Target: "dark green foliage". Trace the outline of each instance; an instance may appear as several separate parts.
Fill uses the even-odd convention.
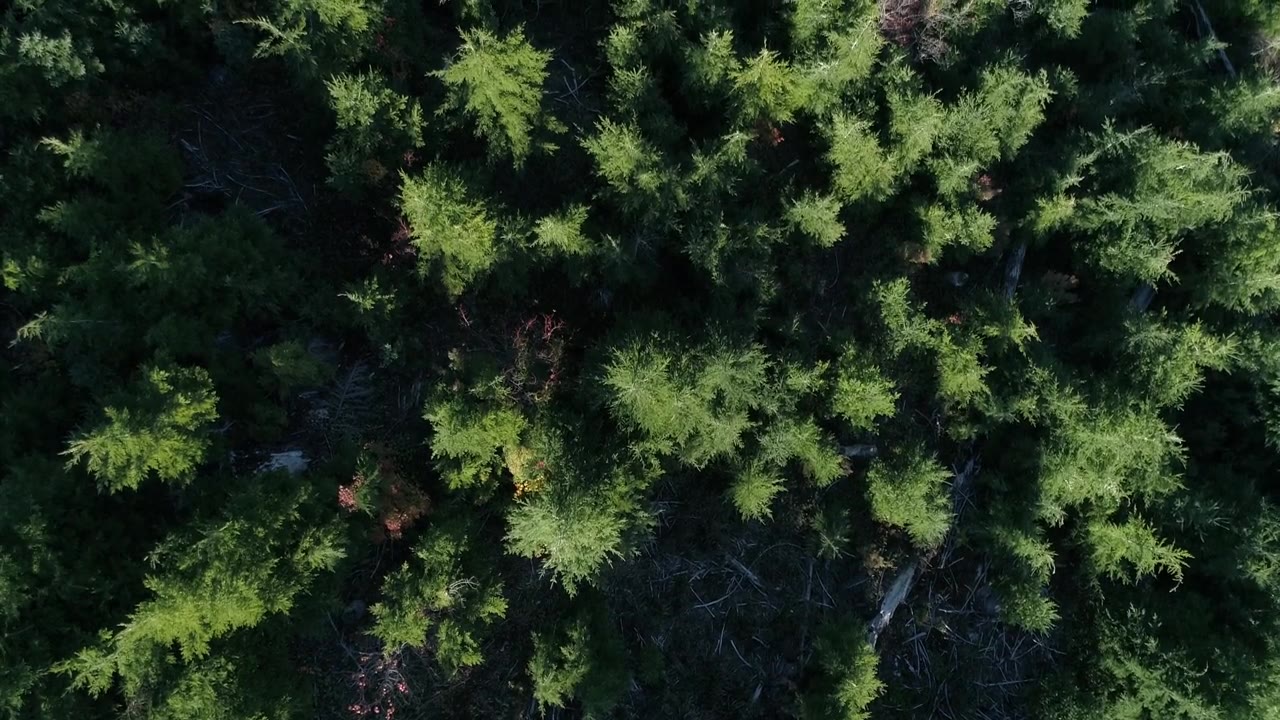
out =
[[[190,531],[173,536],[150,554],[151,565],[162,569],[145,580],[151,597],[138,605],[118,632],[103,634],[102,643],[85,649],[56,669],[73,677],[72,686],[100,695],[112,687],[118,675],[127,696],[143,696],[162,686],[176,659],[188,665],[209,657],[213,641],[258,625],[293,608],[299,595],[307,591],[317,574],[332,570],[345,553],[341,531],[330,511],[326,522],[316,508],[312,490],[285,475],[256,477],[254,485],[231,500],[222,518],[195,524]],[[180,697],[196,691],[186,683],[210,681],[188,678],[178,684],[176,704],[193,701]]]
[[[608,718],[609,711],[623,693],[628,680],[621,638],[609,623],[604,610],[590,605],[585,611],[579,611],[545,631],[536,631],[533,638],[533,653],[529,666],[529,674],[533,683],[533,696],[544,711],[549,707],[563,707],[576,698],[580,703],[587,718]]]
[[[383,0],[18,0],[0,6],[0,719],[558,718],[1271,718],[1280,716],[1280,332],[1280,233],[1280,5],[1262,0],[836,0],[583,3]]]
[[[483,662],[480,641],[485,628],[503,617],[507,610],[507,600],[503,597],[501,583],[487,574],[483,550],[472,546],[475,529],[463,519],[450,519],[432,527],[430,534],[414,548],[414,558],[384,580],[384,600],[370,609],[375,621],[370,631],[392,652],[407,647],[426,647],[429,633],[434,640],[435,660],[449,673]]]
[[[396,93],[386,86],[385,80],[374,74],[338,75],[326,82],[337,126],[334,138],[327,148],[326,161],[333,175],[332,180],[338,187],[348,190],[358,189],[362,183],[379,181],[404,160],[404,156],[423,144],[421,110],[416,101]]]

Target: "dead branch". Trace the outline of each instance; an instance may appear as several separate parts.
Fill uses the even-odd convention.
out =
[[[847,458],[856,459],[870,459],[878,456],[878,446],[871,444],[854,444],[840,446],[839,450],[841,454]]]
[[[1197,28],[1202,36],[1207,35],[1217,46],[1217,54],[1224,67],[1232,79],[1237,78],[1237,73],[1222,44],[1217,39],[1209,18],[1199,0],[1191,0],[1196,12]]]

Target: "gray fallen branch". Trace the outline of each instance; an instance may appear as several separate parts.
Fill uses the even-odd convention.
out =
[[[1236,69],[1223,48],[1222,44],[1218,42],[1209,18],[1199,0],[1191,0],[1197,14],[1197,27],[1203,26],[1203,33],[1207,35],[1214,43],[1218,45],[1217,52],[1220,60],[1232,79],[1237,77]]]
[[[839,450],[842,455],[847,458],[866,459],[874,458],[878,456],[878,446],[871,444],[855,444],[840,446]]]

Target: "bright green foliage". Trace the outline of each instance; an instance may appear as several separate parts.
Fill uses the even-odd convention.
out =
[[[687,67],[685,81],[692,95],[715,98],[727,95],[732,85],[734,76],[740,71],[741,63],[734,50],[733,44],[734,38],[731,31],[713,31],[704,36],[700,44],[691,46],[687,50]]]
[[[925,93],[920,79],[906,63],[898,61],[886,69],[886,100],[890,112],[889,131],[892,142],[893,163],[903,174],[912,172],[932,151],[938,134],[946,118],[945,112],[941,102]]]
[[[1175,580],[1181,580],[1189,553],[1174,547],[1159,539],[1152,528],[1139,518],[1131,518],[1122,523],[1100,522],[1090,525],[1087,530],[1088,540],[1091,550],[1091,561],[1096,572],[1115,580],[1133,582],[1140,578],[1161,571],[1168,572]]]
[[[103,407],[100,419],[71,439],[65,452],[70,467],[83,462],[100,487],[110,492],[136,488],[152,475],[165,482],[188,482],[211,444],[207,434],[208,425],[217,419],[216,399],[208,373],[199,368],[152,367],[145,368],[134,383],[116,395]]]
[[[820,114],[826,114],[840,106],[840,101],[861,87],[869,78],[885,40],[879,29],[877,5],[864,0],[844,1],[814,0],[796,4],[791,26],[797,44],[804,48],[805,64],[799,69],[804,75],[804,99],[806,108]],[[849,9],[841,5],[855,5]]]
[[[729,499],[744,519],[765,519],[771,517],[771,505],[773,500],[783,489],[783,479],[768,466],[760,463],[752,463],[741,468],[735,477],[729,489]]]
[[[579,585],[592,579],[608,563],[622,555],[624,544],[624,533],[629,528],[625,517],[613,511],[607,498],[596,494],[578,495],[561,499],[543,493],[517,507],[510,516],[510,529],[507,539],[513,553],[530,557],[542,557],[570,595],[575,593]]]
[[[645,138],[640,129],[632,124],[620,124],[606,118],[598,123],[595,134],[583,141],[583,145],[595,161],[596,171],[606,183],[610,193],[616,197],[620,206],[630,212],[642,215],[660,215],[683,204],[682,194],[676,183],[676,177],[659,150]]]
[[[758,392],[765,384],[766,360],[757,347],[740,350],[729,347],[700,347],[675,359],[662,351],[656,336],[624,345],[614,351],[605,372],[604,383],[612,410],[621,423],[640,432],[648,447],[659,452],[672,454],[695,469],[739,447],[742,435],[750,426],[749,410],[759,402]]]
[[[603,609],[581,614],[565,622],[559,623],[547,630],[535,630],[533,638],[533,653],[528,670],[533,683],[533,694],[542,712],[552,707],[563,708],[573,699],[580,700],[586,718],[605,718],[624,691],[628,679],[624,663],[625,659],[621,639],[603,617]]]
[[[1154,320],[1144,316],[1130,322],[1126,329],[1125,350],[1131,360],[1134,376],[1143,378],[1143,383],[1153,402],[1162,406],[1179,405],[1202,385],[1204,369],[1224,370],[1229,366],[1235,351],[1235,344],[1231,338],[1218,338],[1208,333],[1200,323],[1182,326]]]
[[[803,103],[802,87],[792,67],[774,52],[766,48],[744,62],[732,74],[734,96],[739,106],[739,116],[743,124],[749,126],[755,123],[789,123],[795,112]]]
[[[906,278],[878,285],[873,290],[874,299],[879,308],[882,321],[888,333],[887,344],[890,350],[896,354],[911,349],[929,348],[935,344],[935,338],[943,332],[941,324],[925,315],[922,307],[917,307],[910,296],[910,286]]]
[[[904,529],[914,543],[923,548],[935,547],[943,540],[951,525],[952,519],[951,501],[945,486],[953,475],[918,447],[903,450],[888,458],[874,461],[867,477],[868,498],[873,516],[880,522]]]
[[[536,225],[534,246],[541,251],[551,254],[563,256],[577,256],[589,254],[592,250],[591,240],[584,234],[583,225],[588,217],[588,209],[584,206],[574,206],[561,213],[542,218]]]
[[[923,232],[922,242],[933,260],[937,259],[947,247],[957,246],[976,252],[984,251],[992,245],[996,219],[973,205],[954,207],[934,204],[917,209]]]
[[[1044,109],[1052,94],[1045,74],[1029,75],[1021,71],[1013,62],[1003,61],[983,71],[977,90],[966,94],[954,105],[948,108],[936,142],[940,153],[930,162],[940,193],[953,196],[964,192],[973,177],[997,160],[1010,157],[1026,143],[1034,129],[1042,122]]]
[[[845,236],[846,230],[840,219],[841,204],[835,197],[806,193],[792,202],[787,212],[786,219],[793,229],[820,247],[832,247]]]
[[[490,576],[489,565],[481,548],[474,545],[475,527],[463,518],[459,517],[432,524],[414,547],[414,558],[384,580],[382,601],[370,609],[375,620],[371,632],[388,648],[394,650],[405,647],[421,648],[428,644],[428,633],[434,628],[435,661],[448,673],[479,664],[483,659],[480,643],[486,628],[505,616],[507,605],[500,581]]]
[[[416,101],[391,90],[380,75],[365,73],[357,75],[339,75],[326,82],[332,108],[336,117],[337,131],[327,147],[326,161],[332,174],[331,182],[347,190],[358,188],[363,183],[379,180],[400,162],[402,156],[423,144],[421,108]]]
[[[433,74],[444,82],[448,90],[446,102],[438,112],[464,112],[475,125],[475,134],[487,142],[491,158],[509,157],[518,168],[535,148],[535,133],[554,129],[558,126],[542,108],[542,88],[547,76],[546,67],[551,59],[550,53],[537,49],[529,43],[520,28],[501,38],[483,29],[462,32],[462,45],[457,55],[445,69]]]
[[[0,12],[0,718],[263,720],[351,717],[831,718],[1000,717],[1093,720],[1280,718],[1280,331],[1279,4],[1265,0],[794,0],[750,3],[625,0],[610,3],[378,0],[16,0]],[[867,619],[897,607],[870,647]]]
[[[0,116],[15,122],[41,120],[53,109],[51,101],[56,93],[80,88],[100,75],[106,69],[95,44],[104,40],[110,47],[113,33],[102,27],[115,21],[123,31],[139,27],[132,18],[126,19],[125,12],[112,8],[85,8],[80,11],[86,17],[76,26],[74,35],[68,27],[58,27],[59,23],[39,22],[52,12],[41,13],[38,4],[29,8],[24,8],[25,19],[11,11],[0,28]]]
[[[1117,508],[1123,499],[1132,496],[1159,496],[1177,489],[1179,481],[1172,471],[1182,456],[1181,440],[1158,416],[1147,410],[1072,407],[1052,441],[1046,447],[1042,463],[1040,515],[1052,522],[1060,522],[1067,507],[1088,503],[1093,503],[1108,510]]]
[[[957,337],[951,333],[946,333],[938,342],[935,349],[938,378],[938,394],[943,401],[953,406],[966,406],[981,399],[988,390],[985,380],[989,368],[983,365],[980,356],[982,345],[975,337]]]
[[[794,460],[798,463],[805,475],[820,487],[825,487],[844,474],[842,462],[833,442],[811,419],[799,420],[789,417],[783,417],[771,423],[758,438],[760,459],[781,467]]]
[[[872,716],[868,708],[874,700],[884,692],[885,684],[877,677],[878,657],[875,650],[865,639],[863,626],[859,623],[845,621],[832,623],[821,632],[815,645],[817,672],[811,687],[801,698],[801,717],[807,720],[869,720]]]
[[[1210,107],[1206,109],[1214,115],[1213,129],[1206,129],[1206,133],[1212,135],[1225,134],[1232,138],[1244,138],[1257,134],[1270,133],[1275,115],[1280,108],[1280,87],[1272,77],[1246,76],[1233,83],[1226,84],[1215,89],[1210,102]]]
[[[836,366],[835,384],[831,402],[832,410],[857,430],[872,430],[878,417],[891,417],[895,412],[898,395],[892,382],[885,378],[863,350],[855,346],[849,346]]]
[[[85,649],[58,669],[73,676],[73,685],[100,695],[112,686],[117,674],[131,697],[145,691],[175,660],[190,663],[209,656],[212,641],[264,622],[268,617],[288,612],[317,576],[332,569],[344,554],[341,530],[332,519],[321,520],[314,511],[312,492],[283,474],[258,477],[252,487],[233,498],[224,517],[199,523],[189,531],[172,537],[151,554],[152,565],[162,569],[145,581],[153,597],[141,603],[118,632],[105,634],[102,646]]]
[[[625,466],[609,468],[577,468],[567,459],[561,467],[550,467],[554,475],[553,486],[519,503],[509,514],[509,528],[506,538],[508,549],[517,555],[541,559],[570,596],[576,594],[582,585],[594,583],[599,573],[608,565],[632,552],[632,535],[646,525],[648,519],[635,494],[649,485],[649,473]],[[589,477],[595,485],[586,482]]]
[[[833,169],[832,179],[835,188],[842,198],[849,202],[883,199],[890,191],[897,175],[897,170],[880,145],[869,122],[846,115],[837,115],[830,123],[829,136],[830,148],[826,157]]]
[[[1169,267],[1188,232],[1227,220],[1248,195],[1243,186],[1245,171],[1224,153],[1207,154],[1188,144],[1166,140],[1147,129],[1122,134],[1110,127],[1094,140],[1095,150],[1086,158],[1091,167],[1084,187],[1092,193],[1079,201],[1069,225],[1082,235],[1082,249],[1090,261],[1106,272],[1147,282],[1154,282],[1173,275]]]
[[[1073,38],[1079,35],[1082,24],[1089,12],[1090,0],[1043,0],[1033,6],[1036,14],[1042,17],[1047,25],[1057,33],[1067,38]]]
[[[462,396],[447,396],[428,405],[424,416],[432,425],[434,433],[431,442],[432,453],[445,480],[452,489],[491,485],[503,464],[503,451],[516,448],[525,425],[524,417],[500,397],[492,400],[478,400]]]
[[[404,176],[400,196],[400,207],[409,222],[413,243],[419,254],[419,273],[437,272],[447,293],[455,298],[494,264],[499,256],[496,244],[497,225],[483,204],[474,200],[460,177],[448,168],[434,164],[417,177]]]

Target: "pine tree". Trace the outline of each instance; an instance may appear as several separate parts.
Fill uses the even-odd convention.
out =
[[[69,456],[68,466],[75,466],[83,461],[102,489],[112,492],[136,488],[152,475],[163,481],[180,483],[189,481],[204,458],[210,443],[207,433],[208,425],[217,419],[216,400],[209,375],[203,369],[153,366],[144,369],[135,382],[111,398],[101,411],[101,418],[71,439],[64,454]]]
[[[653,470],[645,465],[618,464],[611,467],[581,466],[566,454],[548,463],[546,488],[526,495],[508,515],[509,527],[506,537],[508,551],[521,556],[540,559],[569,595],[576,595],[583,585],[594,584],[605,567],[633,552],[636,534],[648,528],[649,515],[641,503],[641,495],[653,480]]]
[[[654,337],[626,344],[615,350],[605,370],[604,383],[614,415],[625,425],[640,431],[650,450],[672,454],[693,467],[702,467],[715,458],[722,457],[739,446],[743,432],[751,425],[749,410],[759,402],[758,393],[764,386],[767,363],[759,348],[740,350],[729,347],[699,348],[679,359],[672,358],[661,349],[660,338]]]
[[[503,37],[498,37],[483,29],[462,32],[462,47],[447,68],[433,74],[444,82],[448,90],[446,102],[438,112],[465,112],[475,124],[475,133],[488,143],[490,158],[509,157],[518,168],[536,147],[549,150],[555,146],[537,140],[536,135],[557,131],[560,126],[542,107],[542,89],[551,55],[532,46],[519,28]]]
[[[862,348],[851,346],[845,350],[836,367],[835,385],[831,400],[832,411],[844,419],[856,430],[872,430],[878,418],[893,416],[896,410],[896,403],[899,396],[890,380],[884,377]]]
[[[623,210],[642,217],[659,218],[684,206],[685,198],[676,173],[659,149],[646,139],[639,127],[633,124],[616,122],[606,117],[597,124],[596,133],[583,141],[583,146],[594,158],[597,173],[606,181],[609,192]]]
[[[353,190],[365,183],[381,180],[390,170],[401,162],[403,156],[423,144],[422,127],[424,122],[417,102],[390,89],[379,74],[363,73],[358,75],[338,75],[326,81],[331,106],[336,117],[337,131],[327,147],[326,161],[332,174],[331,181],[344,190]]]
[[[913,542],[924,549],[940,544],[951,526],[952,514],[950,497],[943,486],[952,475],[921,449],[917,447],[904,450],[888,458],[875,460],[867,476],[868,496],[873,516],[880,522],[904,529]]]
[[[1188,232],[1226,221],[1249,194],[1243,186],[1244,170],[1224,154],[1204,154],[1189,144],[1164,140],[1149,129],[1123,133],[1109,127],[1094,142],[1094,149],[1085,159],[1089,172],[1083,188],[1091,194],[1076,204],[1077,210],[1069,221],[1071,228],[1082,236],[1081,249],[1087,259],[1105,272],[1150,283],[1173,276],[1171,264]]]
[[[499,252],[497,245],[497,224],[483,204],[475,200],[460,177],[450,169],[439,165],[432,165],[416,178],[403,174],[399,205],[408,220],[414,246],[419,252],[419,274],[438,273],[447,295],[457,297],[497,261]]]
[[[111,688],[118,675],[129,698],[144,698],[159,685],[175,664],[190,665],[209,657],[215,641],[289,611],[318,575],[332,570],[344,554],[341,530],[332,516],[318,513],[311,490],[286,474],[260,476],[232,499],[223,516],[207,519],[170,538],[151,555],[152,564],[162,569],[145,580],[152,597],[140,604],[118,632],[104,632],[101,644],[86,648],[56,669],[73,677],[72,686],[99,696]]]
[[[572,699],[580,699],[586,718],[604,718],[623,693],[628,679],[624,664],[625,658],[621,638],[608,622],[607,610],[592,603],[549,629],[535,631],[533,639],[534,650],[528,670],[533,683],[533,695],[543,712],[552,707],[564,708]]]
[[[493,485],[497,473],[504,465],[504,456],[519,447],[521,435],[526,425],[525,419],[501,391],[490,386],[476,396],[454,395],[443,390],[426,408],[425,417],[432,425],[434,433],[431,441],[432,453],[448,486],[454,490],[477,486],[483,488]]]
[[[744,62],[732,74],[733,94],[738,106],[739,121],[742,126],[750,127],[758,123],[777,124],[790,122],[796,110],[804,104],[803,88],[793,68],[775,52],[766,48]]]
[[[849,202],[856,202],[864,200],[883,200],[890,192],[897,177],[897,169],[886,155],[877,138],[870,123],[844,114],[833,117],[828,130],[830,148],[826,157],[833,170],[832,180],[835,188],[842,198]]]
[[[473,522],[464,515],[455,515],[434,523],[414,548],[414,559],[391,574],[383,583],[383,600],[371,608],[374,624],[371,631],[391,653],[406,647],[422,648],[427,646],[430,632],[434,629],[435,660],[449,674],[483,661],[480,643],[487,628],[506,615],[507,605],[500,581],[490,573],[491,561],[473,541],[477,531]]]
[[[947,108],[936,142],[938,153],[929,161],[940,195],[954,197],[967,190],[970,180],[997,160],[1011,158],[1028,140],[1034,130],[1044,119],[1044,109],[1052,95],[1045,72],[1033,75],[1022,72],[1012,60],[1005,60],[983,70],[976,90],[965,94],[952,106]]]
[[[863,623],[849,620],[831,622],[821,630],[815,649],[813,679],[801,698],[801,717],[807,720],[867,720],[872,717],[868,708],[876,698],[884,692],[885,684],[877,677],[878,657],[874,648],[865,640]]]
[[[840,218],[841,203],[833,196],[807,193],[791,201],[786,218],[791,227],[797,232],[821,247],[831,247],[838,243],[846,234],[846,229]]]

